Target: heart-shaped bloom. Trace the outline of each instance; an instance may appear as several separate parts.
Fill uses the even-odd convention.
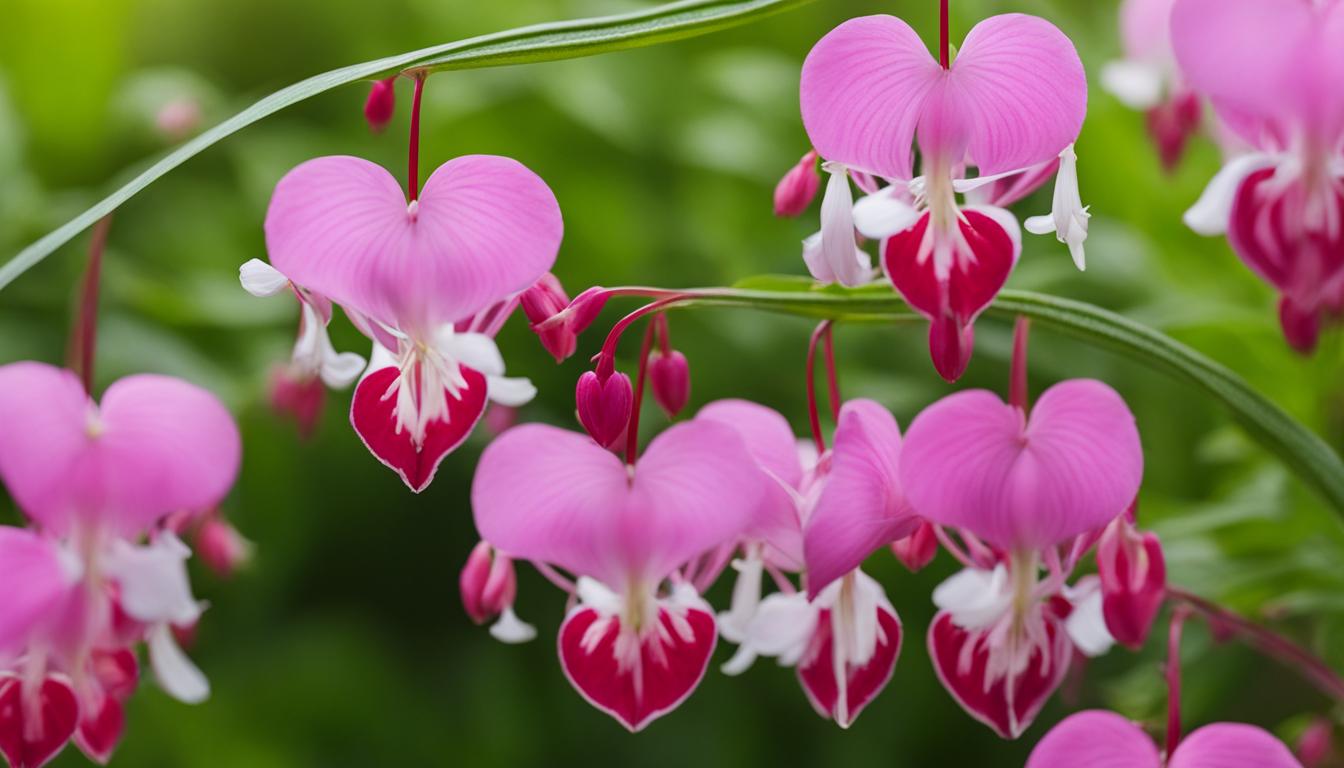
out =
[[[504,157],[474,155],[457,158],[438,167],[409,205],[395,179],[380,166],[355,157],[322,157],[297,166],[277,184],[264,223],[271,264],[295,283],[342,306],[358,328],[376,341],[374,359],[355,393],[350,420],[367,447],[417,492],[429,484],[441,459],[464,440],[483,413],[488,400],[514,406],[532,397],[531,384],[503,378],[504,366],[492,336],[517,303],[517,295],[537,282],[555,261],[563,229],[559,207],[547,184],[519,163]]]
[[[713,610],[682,580],[663,590],[662,584],[687,561],[740,539],[759,503],[763,484],[741,439],[726,426],[697,420],[675,425],[653,441],[633,468],[583,435],[543,425],[524,425],[505,432],[483,452],[471,492],[476,524],[484,540],[511,557],[559,567],[578,575],[577,598],[561,627],[557,643],[566,676],[585,699],[635,732],[680,704],[699,683],[715,645],[717,632]]]
[[[955,195],[1024,175],[1038,185],[1049,177],[1039,171],[1066,157],[1072,169],[1072,147],[1085,117],[1087,90],[1083,69],[1073,45],[1054,25],[1035,17],[1013,14],[989,18],[972,29],[947,69],[939,65],[907,23],[891,16],[870,16],[848,20],[822,38],[808,55],[802,70],[801,103],[804,125],[831,178],[822,207],[822,232],[804,253],[814,276],[851,285],[867,281],[866,255],[855,255],[853,226],[866,237],[880,239],[885,273],[905,299],[931,321],[930,344],[935,366],[946,379],[957,379],[965,369],[973,345],[972,322],[1001,289],[1021,252],[1018,220],[1000,206],[1011,198],[992,199],[986,204],[960,205]],[[1053,213],[1033,230],[1054,233],[1073,250],[1080,267],[1088,213],[1078,200],[1075,173],[1059,174]],[[851,209],[847,175],[860,179],[880,177],[890,184]],[[921,154],[921,176],[914,176],[914,146]],[[968,165],[977,167],[978,177],[964,179]]]
[[[1234,723],[1216,723],[1197,729],[1184,738],[1170,756],[1164,758],[1153,741],[1141,728],[1120,715],[1105,710],[1090,710],[1071,715],[1057,725],[1036,745],[1027,761],[1026,768],[1073,768],[1077,766],[1105,766],[1109,768],[1253,768],[1302,768],[1287,747],[1262,728]]]
[[[1103,608],[1107,630],[1121,644],[1136,650],[1145,642],[1165,597],[1166,585],[1165,561],[1161,545],[1156,535],[1150,532],[1140,533],[1126,514],[1122,515],[1108,525],[1098,542],[1097,561],[1103,600]]]
[[[1170,19],[1175,54],[1189,86],[1210,99],[1222,121],[1255,151],[1234,158],[1212,179],[1201,198],[1185,215],[1186,224],[1202,235],[1226,234],[1233,249],[1252,270],[1280,293],[1280,322],[1290,346],[1307,353],[1314,349],[1321,324],[1344,312],[1344,95],[1344,61],[1338,54],[1344,46],[1344,3],[1307,0],[1177,0]]]

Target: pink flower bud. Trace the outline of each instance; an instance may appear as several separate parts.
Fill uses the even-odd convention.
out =
[[[1167,172],[1171,172],[1179,163],[1189,139],[1198,131],[1202,116],[1202,106],[1196,94],[1186,92],[1175,96],[1147,112],[1146,119],[1148,131],[1158,150],[1162,166]]]
[[[580,423],[592,438],[603,447],[612,447],[622,436],[630,419],[633,401],[633,390],[629,377],[622,373],[611,373],[603,382],[595,371],[587,371],[579,378],[576,388],[576,405]]]
[[[364,108],[364,114],[371,130],[376,132],[383,130],[390,121],[394,113],[395,105],[395,90],[394,85],[395,77],[373,83]]]
[[[599,286],[592,286],[581,293],[569,304],[568,311],[571,315],[568,323],[572,331],[577,335],[582,333],[593,322],[604,307],[609,297],[609,293],[606,289]]]
[[[325,388],[320,377],[297,375],[287,366],[280,366],[271,375],[269,398],[272,409],[278,414],[294,421],[302,438],[307,439],[311,437],[321,416],[325,400]]]
[[[1285,338],[1293,349],[1303,354],[1311,354],[1315,348],[1319,337],[1320,323],[1318,313],[1300,306],[1286,296],[1280,299],[1279,310],[1280,321]]]
[[[776,216],[793,217],[802,214],[808,207],[817,193],[820,183],[820,176],[817,171],[817,156],[815,151],[810,151],[780,179],[774,191],[774,208]]]
[[[891,548],[892,552],[910,572],[917,572],[929,564],[938,551],[938,543],[934,526],[927,522],[922,522],[917,529],[911,534],[892,543]]]
[[[688,401],[691,381],[688,363],[684,355],[679,350],[672,350],[666,353],[656,351],[650,355],[648,362],[648,372],[655,400],[669,418],[674,418],[685,406]]]
[[[520,296],[521,305],[544,347],[560,363],[575,352],[577,340],[577,333],[570,322],[562,321],[550,324],[543,328],[537,327],[559,314],[569,306],[570,301],[558,279],[548,272]]]
[[[204,564],[218,576],[225,579],[229,578],[251,558],[252,546],[229,522],[213,515],[203,521],[197,530],[195,540],[195,549]]]
[[[1321,768],[1326,765],[1333,753],[1333,744],[1332,723],[1327,717],[1316,716],[1300,736],[1297,742],[1295,752],[1304,768]]]
[[[486,541],[481,541],[473,549],[460,575],[459,585],[464,608],[469,617],[477,624],[483,624],[511,607],[516,597],[516,576],[511,559],[497,552]]]
[[[1139,649],[1146,639],[1165,596],[1165,562],[1160,543],[1156,535],[1150,532],[1141,533],[1122,515],[1107,526],[1098,544],[1097,561],[1103,596],[1103,613],[1108,630],[1118,642],[1132,649]]]

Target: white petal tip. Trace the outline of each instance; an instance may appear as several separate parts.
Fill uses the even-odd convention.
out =
[[[536,638],[536,628],[524,622],[513,612],[512,607],[508,607],[502,612],[498,621],[490,627],[489,631],[492,637],[501,642],[508,644],[519,644],[528,642]]]
[[[285,289],[290,281],[281,273],[268,263],[255,258],[246,262],[239,267],[240,282],[245,291],[256,297],[266,297],[274,295]]]
[[[1056,232],[1056,228],[1053,216],[1049,215],[1042,215],[1027,218],[1024,223],[1024,228],[1029,232],[1033,234],[1040,235],[1050,234]]]

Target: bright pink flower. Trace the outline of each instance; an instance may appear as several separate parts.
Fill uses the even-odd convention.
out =
[[[1328,716],[1316,716],[1299,737],[1294,751],[1305,768],[1323,768],[1334,753],[1333,723]]]
[[[364,107],[364,114],[371,130],[375,132],[383,130],[390,121],[393,116],[395,108],[395,77],[373,82]]]
[[[802,214],[812,202],[820,186],[820,177],[817,171],[817,156],[815,151],[809,151],[779,181],[774,192],[774,211],[776,216],[785,217],[794,217]]]
[[[971,324],[1002,287],[1020,254],[1020,231],[1015,217],[995,204],[962,206],[955,196],[1064,158],[1071,172],[1059,175],[1053,214],[1038,221],[1033,231],[1054,233],[1072,249],[1080,266],[1088,216],[1078,199],[1071,147],[1084,119],[1087,88],[1082,66],[1071,43],[1059,30],[1040,18],[1011,14],[989,18],[972,29],[947,70],[931,57],[916,33],[901,20],[887,16],[858,17],[839,26],[816,44],[804,63],[801,88],[802,115],[809,136],[832,176],[822,208],[822,231],[809,265],[814,275],[852,285],[866,280],[863,254],[855,262],[852,226],[869,238],[881,238],[885,272],[908,302],[931,321],[930,344],[935,366],[946,379],[959,378],[969,359],[973,338]],[[851,211],[847,175],[857,172],[885,178],[890,184]],[[922,175],[914,175],[913,148],[919,144]],[[963,179],[968,164],[978,168],[978,177]]]
[[[1332,322],[1344,309],[1344,96],[1344,64],[1338,52],[1344,47],[1344,4],[1333,0],[1177,0],[1172,15],[1172,39],[1179,65],[1191,87],[1211,100],[1222,121],[1256,151],[1232,159],[1211,181],[1200,200],[1184,216],[1188,226],[1204,235],[1226,234],[1233,249],[1251,269],[1280,293],[1280,317],[1288,342],[1302,353],[1313,350],[1321,323]]]
[[[854,400],[843,405],[832,449],[818,459],[812,472],[805,471],[786,421],[772,410],[744,401],[720,401],[704,408],[696,418],[728,424],[741,433],[759,468],[770,483],[754,525],[745,533],[747,557],[734,563],[739,572],[731,610],[719,617],[723,636],[741,647],[723,671],[739,675],[760,655],[777,657],[782,665],[797,666],[799,681],[817,712],[847,728],[891,678],[902,640],[901,621],[878,584],[858,569],[865,557],[915,526],[895,477],[901,442],[899,429],[892,415],[874,401]],[[783,591],[760,600],[761,569],[781,565],[788,570],[805,570],[806,592]]]
[[[691,382],[689,366],[685,356],[678,350],[673,349],[669,351],[653,350],[648,360],[648,374],[655,401],[669,418],[674,418],[685,406],[689,398]]]
[[[253,544],[243,537],[234,526],[218,514],[211,514],[201,522],[195,532],[194,544],[202,562],[218,576],[226,579],[232,576],[251,559]]]
[[[684,701],[701,679],[716,641],[715,616],[689,583],[674,580],[666,590],[662,584],[685,562],[737,540],[750,523],[763,485],[740,438],[723,425],[694,421],[676,424],[653,441],[633,469],[583,435],[543,425],[521,425],[500,436],[482,454],[472,491],[475,520],[483,539],[513,557],[564,568],[578,576],[577,598],[559,632],[561,664],[574,687],[591,703],[635,732]]]
[[[609,373],[604,380],[595,371],[588,371],[581,375],[576,384],[576,408],[579,421],[586,431],[598,444],[609,448],[617,446],[624,435],[631,416],[633,404],[633,387],[627,375],[617,372]]]
[[[1150,532],[1140,533],[1126,515],[1122,515],[1110,523],[1098,542],[1097,561],[1103,596],[1103,608],[1108,630],[1117,642],[1136,650],[1143,645],[1165,598],[1166,585],[1165,562],[1161,545],[1156,535]]]
[[[537,326],[556,316],[569,306],[570,300],[558,278],[548,272],[533,285],[520,295],[520,303],[524,312],[545,348],[559,363],[571,356],[575,351],[577,343],[577,335],[581,330],[564,323],[555,323],[543,329]]]
[[[1026,768],[1074,768],[1078,766],[1094,766],[1110,768],[1275,768],[1301,768],[1300,764],[1282,743],[1260,728],[1236,723],[1215,723],[1196,730],[1183,739],[1172,755],[1164,759],[1150,737],[1139,727],[1122,716],[1108,711],[1090,710],[1071,715],[1053,728],[1036,746],[1027,761]]]
[[[409,205],[395,179],[378,165],[353,157],[322,157],[297,166],[278,183],[266,217],[267,246],[273,265],[296,284],[340,304],[358,327],[376,341],[371,367],[357,388],[351,410],[351,422],[372,453],[417,492],[428,486],[441,459],[467,437],[490,400],[517,406],[535,394],[529,382],[504,378],[504,364],[492,337],[523,291],[536,282],[553,264],[562,234],[561,215],[553,194],[540,178],[512,159],[490,156],[465,156],[438,167]]]
[[[535,629],[518,618],[513,610],[517,587],[516,574],[511,558],[495,550],[486,541],[481,541],[472,550],[459,578],[460,593],[465,612],[478,625],[494,618],[500,619],[490,628],[491,635],[502,642],[511,643],[527,642],[535,638]]]
[[[921,522],[914,532],[893,542],[890,546],[893,553],[907,569],[913,573],[921,570],[930,563],[937,553],[939,545],[937,539],[934,526],[927,522]]]

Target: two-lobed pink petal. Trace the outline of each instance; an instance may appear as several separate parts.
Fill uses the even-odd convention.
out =
[[[24,648],[27,634],[55,608],[72,583],[72,577],[61,564],[59,553],[52,541],[27,530],[0,525],[0,584],[8,585],[4,597],[0,602],[0,663]]]
[[[1109,711],[1091,710],[1070,715],[1058,724],[1035,746],[1025,768],[1071,768],[1082,765],[1091,768],[1159,768],[1163,765],[1159,752],[1152,739],[1138,726],[1124,717]],[[1284,744],[1261,728],[1237,723],[1216,723],[1197,729],[1184,738],[1167,763],[1167,768],[1301,768],[1301,764]]]
[[[454,159],[437,168],[410,208],[398,183],[384,168],[359,158],[345,156],[321,157],[299,165],[278,182],[264,222],[271,262],[292,281],[375,320],[410,333],[427,332],[439,324],[464,318],[533,284],[553,265],[564,229],[559,208],[550,188],[537,175],[513,159],[473,154]]]
[[[907,432],[900,467],[900,481],[915,512],[937,524],[964,527],[999,547],[1032,549],[1053,544],[1104,525],[1125,510],[1138,492],[1144,462],[1134,417],[1120,396],[1105,384],[1092,380],[1069,380],[1045,391],[1027,420],[1019,410],[984,390],[964,391],[944,398],[918,415]]]

